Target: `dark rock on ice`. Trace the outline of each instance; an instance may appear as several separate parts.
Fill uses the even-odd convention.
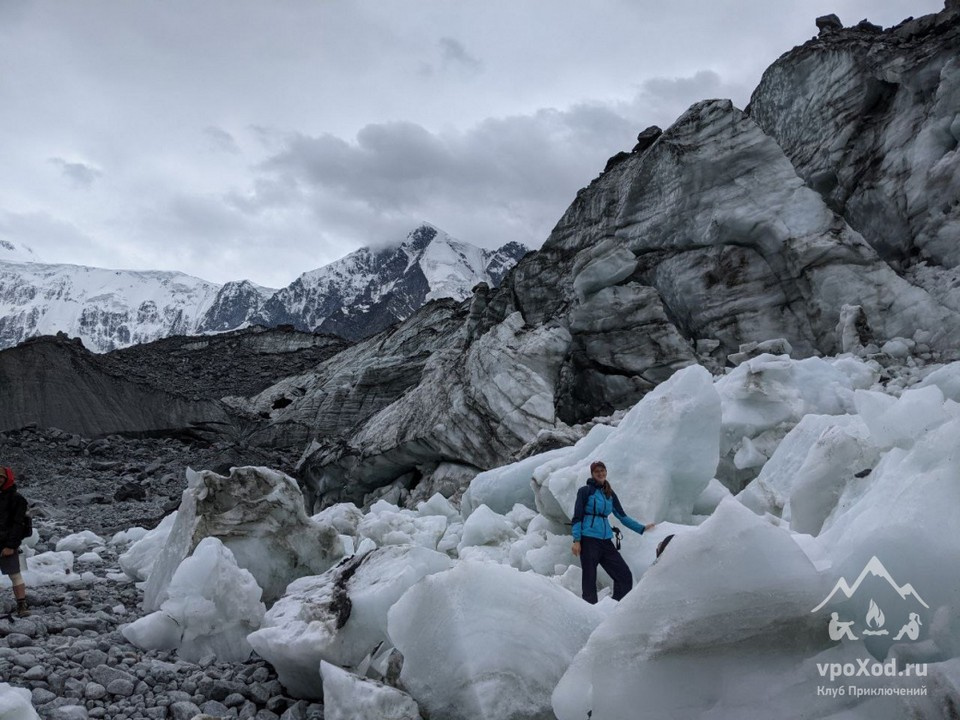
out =
[[[821,35],[827,32],[843,29],[843,25],[839,18],[836,14],[830,14],[821,16],[816,19],[816,25]]]

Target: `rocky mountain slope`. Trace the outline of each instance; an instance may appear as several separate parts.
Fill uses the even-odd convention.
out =
[[[34,429],[0,433],[0,452],[23,472],[25,494],[53,507],[39,522],[39,552],[69,547],[84,553],[29,589],[35,616],[1,625],[0,670],[45,717],[143,718],[217,716],[276,718],[361,717],[379,696],[384,718],[405,700],[431,717],[629,717],[641,706],[681,717],[799,717],[956,717],[958,691],[957,575],[946,571],[960,552],[955,520],[960,366],[933,367],[960,356],[960,338],[949,278],[959,267],[928,233],[960,242],[950,214],[913,216],[898,183],[887,188],[911,238],[899,250],[871,233],[869,218],[849,209],[870,193],[871,162],[880,155],[904,170],[902,184],[950,196],[935,168],[955,161],[955,149],[926,165],[912,142],[885,139],[864,156],[835,160],[846,201],[804,171],[789,149],[824,142],[821,124],[799,120],[780,141],[759,116],[790,96],[766,76],[747,113],[720,99],[698,102],[665,132],[651,131],[578,195],[541,250],[524,258],[495,290],[483,284],[466,300],[435,299],[374,337],[340,348],[330,339],[277,330],[173,341],[101,357],[77,350],[76,343],[45,339],[0,353],[0,374],[17,372],[20,413],[30,392],[45,397],[43,369],[121,402],[120,420],[136,424],[136,402],[151,415],[173,386],[182,394],[169,411],[183,422],[215,410],[246,422],[241,443],[183,444],[181,438],[92,438]],[[951,10],[887,30],[834,28],[778,61],[786,78],[792,63],[810,62],[810,103],[846,84],[849,69],[829,70],[849,41],[876,44],[877,71],[900,77],[890,128],[906,116],[933,123],[936,102],[957,103],[954,63],[944,62],[933,93],[914,93],[929,58],[955,56],[959,11]],[[622,553],[639,585],[616,606],[583,604],[567,524],[577,488],[597,455],[616,468],[617,490],[630,514],[657,525],[625,541]],[[235,566],[288,589],[248,636],[259,654],[242,663],[192,652],[213,633],[236,632],[237,594],[225,570],[217,587],[197,582],[151,621],[133,606],[157,607],[177,571],[186,581],[202,574],[177,562],[214,537],[236,554]],[[112,529],[138,512],[154,518],[183,487],[183,468],[251,462],[287,469],[296,446],[306,447],[297,470],[317,501],[364,500],[368,511],[337,504],[307,521],[292,482],[269,469],[245,468],[225,477],[193,476],[176,518],[125,565],[117,550],[133,540],[62,536],[70,529]],[[325,573],[286,563],[292,537],[330,560],[304,527],[336,539],[350,558]],[[247,364],[244,353],[274,353],[277,361],[309,351],[318,355],[277,371],[280,381],[247,398],[268,379],[270,362]],[[528,457],[475,478],[458,508],[431,494],[514,457]],[[835,640],[829,615],[855,619],[859,636]],[[113,565],[135,574],[153,562],[144,596]],[[891,632],[860,632],[876,613],[878,597]],[[143,491],[143,500],[97,501],[131,484]],[[884,55],[905,32],[920,55]],[[119,621],[136,617],[141,629],[139,649]],[[110,362],[133,388],[101,380]],[[531,449],[555,442],[572,447],[530,458]],[[652,548],[668,536],[676,538],[657,562]],[[57,412],[77,417],[76,395]],[[174,624],[172,644],[156,630]],[[591,692],[599,677],[613,692]],[[855,660],[864,672],[851,686]]]
[[[960,261],[957,237],[960,226],[960,155],[956,151],[960,138],[960,27],[954,14],[947,12],[906,21],[886,31],[865,22],[850,28],[825,28],[818,37],[784,55],[766,71],[750,102],[749,113],[765,133],[774,138],[794,165],[799,176],[835,210],[886,260],[904,269],[923,263],[933,269],[953,269]]]
[[[604,173],[579,194],[540,250],[523,258],[496,291],[480,290],[462,308],[463,326],[427,359],[416,385],[391,402],[372,385],[335,386],[338,397],[376,413],[351,416],[337,440],[322,432],[301,470],[321,493],[363,481],[411,483],[450,461],[474,471],[501,464],[542,431],[563,432],[563,427],[626,407],[679,368],[698,361],[718,369],[744,345],[762,343],[803,356],[851,350],[883,359],[882,347],[910,347],[926,360],[956,358],[960,344],[960,320],[945,282],[918,283],[919,267],[907,268],[882,250],[890,244],[872,224],[861,221],[857,197],[868,197],[874,187],[867,181],[876,163],[899,168],[890,181],[900,194],[940,196],[941,219],[919,218],[898,226],[925,247],[957,246],[956,191],[939,169],[955,162],[956,151],[947,149],[936,163],[917,161],[916,140],[900,145],[845,132],[857,152],[825,154],[816,148],[836,140],[827,119],[855,126],[861,105],[830,101],[858,89],[850,77],[851,61],[837,62],[839,45],[851,56],[868,56],[872,69],[897,85],[884,127],[895,128],[907,118],[930,123],[948,149],[943,131],[955,123],[937,119],[960,101],[957,67],[957,10],[947,10],[882,32],[861,28],[829,32],[784,56],[765,76],[747,113],[720,99],[696,103],[666,131],[646,130],[635,149],[612,158]],[[283,386],[264,392],[252,405],[271,416],[270,436],[313,426],[318,408],[331,400],[333,365],[297,381],[307,391],[284,408],[268,411],[269,398]],[[825,194],[801,157],[838,164],[837,176],[850,178],[842,199]],[[375,362],[376,343],[350,348],[356,368]],[[958,272],[950,253],[937,253],[940,276]],[[930,245],[933,229],[949,242]],[[808,78],[790,86],[778,78]],[[810,118],[791,109],[810,106]],[[412,329],[421,321],[416,315],[405,326]]]
[[[746,112],[721,99],[698,102],[665,131],[649,127],[633,150],[613,157],[602,174],[579,193],[543,246],[505,273],[499,289],[482,282],[467,300],[433,300],[381,333],[299,368],[258,393],[254,383],[236,391],[211,382],[211,393],[199,393],[232,418],[229,430],[255,445],[304,450],[298,473],[318,500],[363,499],[389,488],[454,487],[481,470],[498,466],[528,449],[572,442],[582,434],[573,428],[629,406],[680,368],[698,362],[717,371],[766,349],[801,357],[849,351],[872,358],[881,369],[892,355],[926,363],[954,359],[960,351],[960,319],[954,299],[958,262],[948,248],[958,245],[956,173],[943,174],[957,162],[951,144],[959,100],[957,9],[881,30],[868,26],[825,29],[819,37],[784,55],[767,71]],[[399,318],[431,293],[458,247],[434,229],[425,226],[396,251],[358,254],[348,261],[361,280],[345,271],[310,274],[280,302],[263,304],[264,317],[275,323],[323,303],[323,287],[342,286],[355,314]],[[891,221],[875,221],[862,209],[885,192],[891,196]],[[735,487],[750,479],[723,456],[721,477]],[[865,90],[873,76],[890,84],[881,103]],[[309,321],[349,326],[352,314],[320,321],[321,313]],[[898,251],[884,234],[892,222],[900,228]],[[375,292],[387,276],[400,278],[386,295]],[[16,422],[31,418],[23,402]],[[838,182],[822,182],[824,172],[834,172]],[[921,196],[928,212],[914,211]]]
[[[86,347],[100,353],[171,336],[221,332],[259,323],[271,327],[288,324],[302,331],[333,333],[349,339],[365,338],[406,317],[429,300],[448,296],[462,301],[479,281],[497,285],[507,269],[526,253],[526,248],[513,241],[492,252],[457,241],[431,225],[423,224],[410,233],[403,243],[375,251],[366,247],[322,268],[304,274],[289,286],[279,290],[260,287],[246,280],[217,285],[182,273],[121,271],[33,262],[31,251],[6,242],[0,249],[0,348],[11,347],[27,338],[60,332],[80,338]]]
[[[303,372],[344,349],[349,343],[337,337],[301,333],[290,328],[272,329],[255,328],[223,334],[190,338],[176,337],[105,354],[90,353],[80,342],[62,336],[37,338],[0,353],[0,394],[4,399],[4,411],[0,419],[0,432],[33,424],[93,438],[114,433],[181,437],[208,442],[224,438],[240,441],[253,421],[219,401],[225,396],[254,394],[284,378]]]

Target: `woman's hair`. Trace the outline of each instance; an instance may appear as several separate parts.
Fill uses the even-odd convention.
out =
[[[606,465],[600,460],[592,462],[590,466],[591,478],[595,470],[600,469],[606,470]],[[605,481],[605,484],[602,488],[606,497],[612,497],[613,493],[612,487],[608,481]]]

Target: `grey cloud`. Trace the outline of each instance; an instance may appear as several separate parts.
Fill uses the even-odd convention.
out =
[[[318,226],[313,207],[288,188],[274,188],[265,180],[258,184],[257,191],[271,198],[271,202],[264,202],[260,194],[231,193],[223,195],[181,192],[158,202],[142,213],[134,235],[144,238],[165,238],[162,246],[153,245],[138,259],[143,267],[169,267],[171,257],[175,257],[177,266],[190,269],[190,274],[219,282],[248,278],[267,287],[283,287],[301,273],[338,259],[365,242],[330,231],[339,229],[329,221],[343,208],[329,208],[324,226]],[[378,227],[378,222],[371,222],[370,227]]]
[[[320,226],[369,244],[378,233],[426,219],[471,242],[517,240],[539,246],[579,190],[598,174],[610,156],[633,146],[637,132],[652,123],[668,126],[694,101],[740,90],[725,83],[717,73],[707,70],[686,78],[653,78],[642,84],[634,97],[618,103],[581,103],[564,110],[547,108],[528,115],[489,118],[464,131],[432,131],[409,121],[365,125],[351,141],[332,135],[286,135],[283,148],[261,164],[259,176],[246,193],[233,195],[229,201],[246,213],[261,213],[271,208],[307,205]]]
[[[656,77],[645,80],[632,100],[617,107],[623,115],[646,124],[656,124],[666,128],[671,124],[694,103],[700,100],[716,98],[730,98],[737,107],[743,108],[749,100],[750,88],[742,84],[725,82],[717,72],[710,70],[701,70],[691,76],[683,77]]]
[[[226,193],[223,198],[224,202],[230,207],[250,217],[261,215],[270,208],[291,207],[301,200],[302,194],[297,183],[291,175],[269,177],[265,176],[255,178],[249,191],[232,190]]]
[[[219,127],[213,126],[208,126],[203,129],[203,134],[210,142],[214,149],[232,154],[239,154],[239,148],[233,135]]]
[[[171,198],[151,212],[150,224],[168,230],[171,238],[182,237],[192,242],[198,239],[207,242],[229,240],[237,237],[243,233],[244,225],[241,218],[220,198],[215,196],[179,194]]]
[[[49,162],[60,168],[65,177],[77,186],[84,187],[90,187],[103,173],[98,169],[89,165],[79,162],[70,162],[58,157],[49,158]]]
[[[442,37],[438,42],[440,56],[437,62],[424,61],[419,64],[416,74],[428,78],[435,76],[439,71],[445,73],[455,73],[469,77],[479,74],[483,69],[483,63],[467,51],[463,43],[453,37]]]
[[[76,258],[91,250],[96,250],[96,245],[93,239],[72,223],[65,221],[46,212],[13,212],[0,209],[0,239],[7,240],[18,246],[27,246],[33,250],[38,257],[54,262],[78,262]]]
[[[281,151],[286,145],[291,135],[290,133],[281,131],[277,129],[258,124],[251,124],[246,128],[263,150],[273,153]]]
[[[441,53],[441,66],[445,68],[455,67],[459,67],[473,73],[479,72],[482,68],[482,62],[478,59],[469,53],[461,42],[451,37],[442,37],[439,41]]]
[[[432,132],[415,123],[367,124],[351,142],[328,134],[317,136],[294,135],[287,138],[286,147],[263,163],[260,176],[247,193],[232,195],[228,200],[248,214],[298,203],[308,203],[321,228],[335,226],[340,234],[358,238],[358,243],[369,244],[383,232],[397,232],[425,219],[469,241],[499,243],[512,238],[538,246],[579,189],[601,170],[609,156],[632,145],[638,127],[611,109],[598,104],[581,104],[567,110],[543,109],[531,115],[487,119],[465,132]]]
[[[294,194],[330,192],[364,203],[372,211],[412,211],[425,202],[441,197],[470,203],[569,202],[577,189],[588,181],[613,153],[632,147],[636,132],[654,121],[667,126],[693,102],[728,88],[714,71],[703,71],[689,78],[656,78],[645,83],[635,98],[618,104],[582,103],[565,110],[542,109],[532,114],[487,119],[465,131],[432,132],[414,122],[373,123],[362,128],[351,142],[330,134],[311,136],[300,134],[288,136],[284,148],[262,164],[259,185],[243,200],[249,210],[258,203],[280,202]]]
[[[645,80],[642,85],[643,93],[661,98],[687,100],[692,94],[701,97],[708,97],[723,86],[721,78],[717,73],[711,70],[702,70],[689,77],[676,77],[672,78],[658,77]]]
[[[19,23],[27,15],[30,8],[30,0],[4,0],[4,2],[0,2],[0,22],[6,24]]]

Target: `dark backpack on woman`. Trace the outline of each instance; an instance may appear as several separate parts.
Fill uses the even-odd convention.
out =
[[[32,520],[32,515],[28,507],[25,507],[23,511],[23,518],[21,524],[21,542],[25,539],[29,538],[33,533],[34,530]],[[24,497],[23,502],[24,506],[28,505]]]
[[[15,494],[14,500],[14,504],[11,517],[15,523],[19,517],[20,532],[18,540],[21,542],[33,534],[33,529],[32,516],[29,510],[27,502],[25,498],[14,490]],[[12,485],[15,481],[13,470],[9,467],[2,467],[2,474],[5,481],[2,485]]]

